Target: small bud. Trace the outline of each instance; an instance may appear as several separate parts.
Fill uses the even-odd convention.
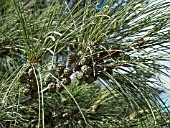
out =
[[[75,53],[71,52],[68,56],[68,59],[67,57],[68,64],[72,64],[76,61],[76,57]]]
[[[65,67],[65,65],[63,64],[59,64],[55,72],[55,76],[58,77],[62,75],[64,71]]]
[[[68,68],[67,67],[64,71],[64,72],[63,76],[66,77],[70,77],[72,75],[73,71],[72,69]]]
[[[71,83],[71,79],[66,77],[64,78],[62,78],[62,84],[67,85],[69,85]]]
[[[28,83],[28,82],[30,78],[28,74],[29,73],[25,73],[21,75],[23,76],[20,77],[20,82],[23,83]]]
[[[86,80],[86,76],[82,73],[84,72],[80,72],[80,71],[76,73],[76,78],[81,81],[85,81]]]
[[[64,64],[60,64],[57,66],[58,70],[59,70],[63,72],[65,67],[65,65]]]
[[[80,65],[86,65],[90,64],[90,58],[86,57],[83,57],[80,61]]]
[[[45,83],[47,84],[51,84],[49,83],[53,82],[53,78],[50,76],[47,76],[45,79]]]
[[[62,83],[58,83],[57,82],[56,87],[57,92],[61,92],[64,88],[61,84]]]
[[[84,65],[81,67],[81,71],[86,75],[90,75],[92,72],[93,71],[91,67],[87,65]]]

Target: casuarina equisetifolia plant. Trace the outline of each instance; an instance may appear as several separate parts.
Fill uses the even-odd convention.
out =
[[[105,1],[99,9],[99,1],[92,0],[66,1],[39,1],[29,0],[25,1],[21,0],[9,0],[3,2],[0,8],[1,21],[0,38],[0,74],[0,102],[0,127],[9,128],[34,128],[38,127],[47,128],[71,128],[75,127],[80,128],[88,127],[86,128],[139,127],[154,127],[169,126],[169,109],[159,96],[160,93],[168,91],[163,80],[159,76],[162,74],[169,77],[168,71],[169,67],[159,62],[162,61],[167,61],[169,52],[170,42],[169,36],[170,6],[170,2],[162,2],[149,5],[147,0],[143,0],[119,1],[117,4],[115,0]],[[161,88],[161,90],[156,89]]]

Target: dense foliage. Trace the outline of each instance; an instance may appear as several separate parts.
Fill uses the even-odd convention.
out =
[[[120,127],[150,127],[169,126],[169,109],[161,99],[158,94],[167,90],[162,79],[158,76],[162,74],[169,77],[167,72],[170,68],[158,62],[160,61],[167,61],[170,47],[169,29],[170,13],[170,2],[162,2],[150,6],[146,0],[132,0],[129,2],[123,0],[117,3],[113,0],[104,3],[100,9],[98,1],[92,0],[87,1],[83,0],[79,0],[73,4],[74,1],[62,1],[58,0],[49,2],[37,1],[8,0],[6,1],[1,1],[0,14],[0,69],[0,127],[9,128],[28,128],[41,127],[45,128],[58,127],[68,128],[76,127],[80,128],[88,127],[97,128]],[[163,90],[157,90],[158,87]]]

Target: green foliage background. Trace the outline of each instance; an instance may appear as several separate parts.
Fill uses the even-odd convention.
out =
[[[44,128],[59,127],[79,127],[77,128],[86,127],[99,128],[111,127],[154,127],[169,126],[169,111],[166,105],[162,101],[159,96],[160,91],[153,87],[162,87],[164,91],[168,90],[164,86],[164,82],[160,79],[158,74],[169,75],[166,71],[170,68],[157,62],[169,60],[168,53],[170,39],[169,34],[170,8],[170,2],[164,2],[149,6],[145,0],[133,0],[125,6],[123,6],[123,1],[115,7],[110,8],[110,4],[114,2],[114,0],[109,1],[99,12],[96,11],[97,5],[97,1],[86,1],[85,7],[81,6],[81,0],[71,9],[68,4],[58,1],[44,4],[32,1],[7,0],[9,1],[1,1],[0,6],[1,15],[0,22],[0,78],[0,127],[10,128],[27,128],[40,127]],[[61,62],[67,65],[67,57],[70,52],[77,53],[81,51],[84,56],[90,58],[93,64],[93,71],[96,67],[104,76],[97,76],[97,81],[91,84],[79,81],[74,76],[69,86],[61,85],[64,89],[60,92],[50,93],[41,93],[42,90],[47,87],[45,80],[49,75],[56,81],[55,70]],[[32,69],[38,88],[37,93],[38,97],[27,102],[22,101],[34,96],[30,94],[26,97],[21,90],[30,88],[28,83],[22,83],[21,78],[28,68]]]

